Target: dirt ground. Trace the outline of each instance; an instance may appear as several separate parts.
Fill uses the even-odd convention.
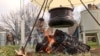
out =
[[[33,52],[33,56],[100,56],[100,48],[93,48],[89,51],[91,52],[78,54],[71,55],[60,53],[49,54],[45,53],[37,53]]]
[[[44,53],[37,53],[34,51],[32,52],[33,56],[100,56],[100,48],[91,48],[90,52],[86,53],[77,54],[73,55],[71,55],[60,53],[54,53],[50,54]]]
[[[91,56],[100,56],[100,48],[93,48],[90,50]]]

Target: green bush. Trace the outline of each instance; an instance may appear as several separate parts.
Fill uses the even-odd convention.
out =
[[[1,46],[0,49],[0,56],[15,56],[15,51],[13,50],[18,49],[18,46]]]

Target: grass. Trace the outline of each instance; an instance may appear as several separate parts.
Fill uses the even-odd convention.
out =
[[[17,49],[18,51],[19,47],[20,46],[0,46],[0,56],[15,56],[15,51],[13,50]],[[33,56],[67,56],[65,54],[59,53],[52,54],[42,53],[37,53],[33,52]]]
[[[0,46],[0,56],[14,56],[15,55],[15,51],[13,50],[20,48],[17,46]]]
[[[4,46],[0,47],[0,56],[15,56],[15,51],[13,50],[20,48],[17,46]],[[37,53],[33,52],[33,56],[70,56],[68,54],[58,53],[46,54],[48,53]],[[74,56],[75,56],[75,55],[74,54]]]
[[[0,49],[0,56],[15,56],[15,51],[13,50],[17,49],[18,51],[19,47],[20,46],[1,46]],[[33,52],[33,56],[70,56],[68,54],[58,53],[49,54],[43,53],[37,53]],[[89,40],[87,44],[91,46],[93,48],[100,48],[100,46],[95,43],[95,42],[90,41]],[[71,56],[89,56],[89,54],[78,54],[76,55],[77,54]]]
[[[96,42],[88,41],[88,43],[87,44],[93,48],[100,48],[100,44],[99,46]]]

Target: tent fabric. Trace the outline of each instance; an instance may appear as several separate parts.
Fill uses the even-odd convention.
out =
[[[67,7],[71,7],[70,2],[68,1],[72,1],[71,2],[74,6],[78,6],[82,5],[80,1],[81,0],[53,0],[51,4],[50,3],[50,8],[58,7],[62,5],[62,6]],[[89,4],[89,3],[93,4],[97,4],[100,3],[100,0],[82,0],[85,4]],[[40,6],[41,6],[44,0],[34,0],[31,2],[38,4]],[[50,2],[51,0],[48,1]]]

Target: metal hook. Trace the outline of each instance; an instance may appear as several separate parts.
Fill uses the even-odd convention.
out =
[[[71,1],[72,0],[68,0],[72,7],[74,10],[74,6]]]
[[[33,0],[30,1],[33,2]]]
[[[39,5],[41,6],[41,5],[37,0],[33,0]],[[30,0],[32,1],[34,1],[32,0]]]
[[[50,5],[53,1],[54,0],[51,0],[48,5],[47,8],[49,11]]]
[[[97,0],[93,0],[93,5],[94,3],[94,2]]]

